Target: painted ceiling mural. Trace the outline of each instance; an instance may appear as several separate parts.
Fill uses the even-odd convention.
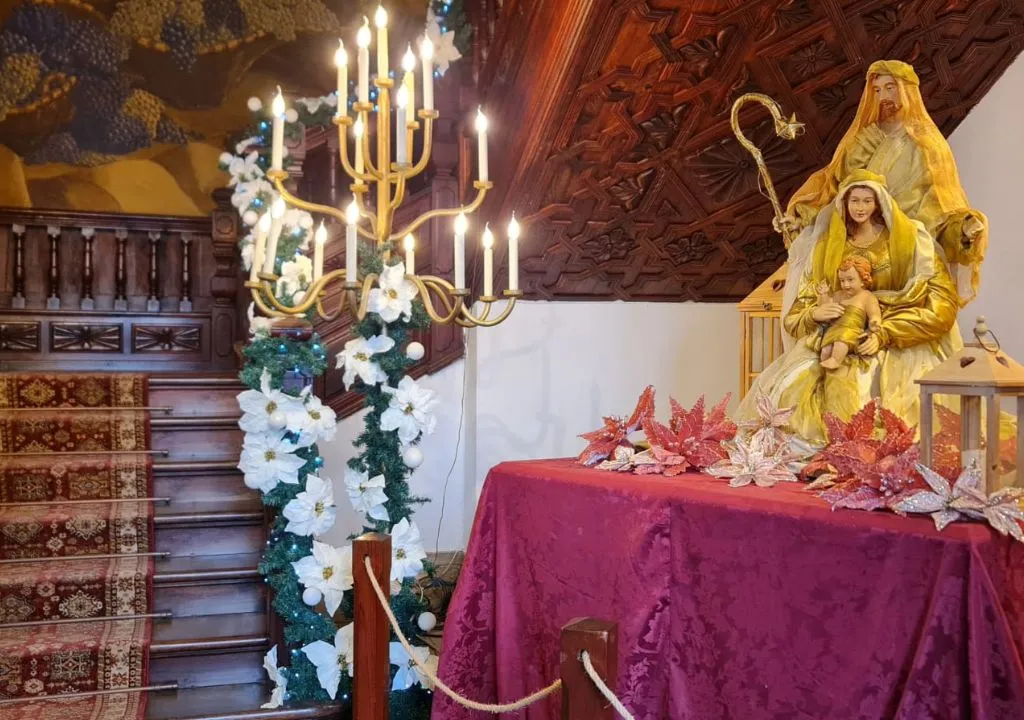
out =
[[[338,36],[350,36],[365,13],[377,6],[370,0],[51,0],[36,2],[0,0],[0,178],[0,206],[184,215],[206,214],[212,209],[211,191],[225,182],[217,161],[226,143],[252,121],[246,101],[251,96],[269,97],[275,84],[295,95],[321,95],[335,86],[331,60]],[[422,28],[427,4],[424,0],[394,0],[388,4],[413,27]]]

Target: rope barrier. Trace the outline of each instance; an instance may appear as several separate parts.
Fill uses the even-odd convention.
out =
[[[526,707],[552,694],[561,688],[563,682],[559,678],[549,685],[515,702],[503,704],[485,704],[464,697],[442,682],[432,670],[417,660],[410,643],[401,630],[389,602],[376,577],[369,556],[364,556],[364,561],[369,579],[378,599],[388,618],[392,628],[413,664],[427,677],[430,682],[452,700],[468,709],[497,714],[515,711]]]
[[[624,720],[635,720],[633,716],[625,707],[622,703],[614,694],[597,672],[593,665],[588,651],[583,650],[581,654],[581,660],[585,670],[592,681],[604,697]]]

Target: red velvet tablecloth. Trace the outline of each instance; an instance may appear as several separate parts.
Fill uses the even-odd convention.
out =
[[[705,720],[1024,719],[1024,548],[980,524],[954,524],[939,534],[929,519],[848,510],[835,512],[800,486],[729,488],[726,482],[695,474],[673,478],[630,476],[581,468],[568,460],[504,463],[491,471],[482,494],[465,563],[447,619],[440,677],[468,697],[489,702],[514,700],[550,683],[559,673],[559,629],[574,617],[590,616],[618,622],[619,669],[616,690],[637,719]],[[508,717],[555,720],[560,702],[558,695]],[[495,717],[464,711],[436,692],[433,719]]]

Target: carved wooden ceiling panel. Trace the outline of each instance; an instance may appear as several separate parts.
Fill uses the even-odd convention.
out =
[[[732,101],[742,93],[755,90],[769,94],[807,125],[807,133],[793,142],[776,139],[762,110],[743,115],[746,132],[762,149],[780,195],[787,198],[803,178],[826,163],[853,116],[870,62],[891,57],[912,62],[922,79],[922,91],[935,120],[948,135],[1024,48],[1024,0],[507,0],[481,78],[489,111],[504,128],[509,140],[498,154],[499,178],[508,189],[492,209],[526,215],[521,268],[529,297],[551,299],[691,300],[734,301],[743,298],[785,258],[781,239],[771,231],[771,209],[759,190],[754,160],[735,142],[728,122]]]

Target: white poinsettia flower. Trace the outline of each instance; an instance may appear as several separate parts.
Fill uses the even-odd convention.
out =
[[[236,396],[244,416],[239,420],[239,427],[247,433],[264,433],[279,430],[281,426],[272,428],[272,416],[279,411],[286,422],[289,414],[302,410],[303,404],[301,399],[271,387],[271,373],[265,368],[261,375],[260,390],[249,389]]]
[[[433,61],[436,68],[442,76],[446,73],[450,64],[462,57],[460,52],[454,45],[455,35],[454,31],[442,32],[440,18],[439,19],[430,7],[428,10],[425,28],[425,33],[434,46]]]
[[[306,289],[312,281],[312,261],[306,255],[298,254],[292,260],[286,261],[282,264],[281,275],[277,281],[276,292],[279,296],[286,295],[291,295]]]
[[[275,433],[248,433],[245,437],[241,458],[238,467],[244,474],[244,481],[247,487],[269,493],[280,483],[297,484],[299,471],[307,462],[293,453],[297,446],[285,439],[285,430]]]
[[[248,210],[256,198],[262,194],[274,197],[276,192],[271,184],[263,178],[258,178],[250,180],[238,182],[235,186],[234,192],[231,198],[231,203],[241,214]]]
[[[332,441],[336,433],[337,425],[336,414],[332,408],[325,406],[319,398],[311,393],[308,387],[304,391],[305,404],[290,413],[288,419],[288,429],[299,434],[297,444],[301,447],[307,447],[322,440],[327,442]]]
[[[385,490],[385,477],[381,474],[369,478],[368,473],[362,473],[346,467],[345,480],[346,488],[354,509],[358,512],[376,520],[387,521],[391,519],[384,504],[388,499]]]
[[[335,699],[340,682],[342,673],[353,676],[354,649],[353,644],[353,624],[349,623],[336,632],[333,644],[319,640],[303,647],[302,651],[316,667],[318,681],[323,689],[327,692],[331,699]]]
[[[237,143],[235,149],[236,155],[242,155],[254,145],[258,145],[262,142],[262,138],[259,136],[250,136]]]
[[[255,303],[251,302],[246,313],[249,321],[249,335],[269,334],[272,326],[272,322],[270,318],[265,317],[261,315],[257,316],[255,312]]]
[[[389,651],[390,664],[398,667],[392,683],[392,691],[405,690],[411,687],[415,684],[419,684],[426,688],[430,688],[432,684],[422,666],[426,666],[428,670],[436,675],[437,665],[437,657],[431,655],[429,648],[424,646],[412,646],[413,656],[411,657],[400,642],[390,642]]]
[[[368,309],[378,314],[386,323],[394,322],[401,316],[407,321],[411,318],[412,308],[412,301],[417,293],[416,286],[406,278],[404,263],[400,263],[384,268],[378,280],[379,287],[371,290],[368,302]]]
[[[243,269],[247,271],[251,269],[252,264],[255,251],[255,247],[251,233],[243,238],[240,251],[242,260]]]
[[[351,386],[357,377],[366,385],[371,386],[387,381],[387,375],[373,358],[377,355],[390,351],[395,345],[393,338],[383,335],[377,335],[368,339],[360,337],[354,338],[346,343],[342,352],[338,354],[336,361],[336,368],[344,367],[343,382],[347,390]]]
[[[333,93],[328,95],[319,97],[312,97],[298,98],[294,103],[303,105],[310,114],[316,113],[322,106],[333,107],[337,107],[338,101],[337,95]]]
[[[420,533],[415,523],[411,523],[406,517],[393,526],[391,533],[392,550],[391,580],[399,583],[406,578],[415,577],[423,570],[423,561],[427,556],[421,540]]]
[[[344,593],[353,587],[352,554],[351,546],[339,548],[314,540],[311,554],[291,564],[299,580],[304,587],[317,589],[322,593],[327,610],[332,615],[336,612],[342,601]]]
[[[259,153],[255,150],[245,155],[237,155],[232,157],[227,167],[227,171],[231,176],[228,185],[234,186],[241,182],[245,182],[263,176],[262,170],[257,163]]]
[[[315,536],[324,533],[334,525],[336,517],[336,507],[334,502],[333,485],[329,479],[323,479],[314,474],[307,474],[305,491],[301,492],[284,507],[283,514],[288,521],[285,531],[303,536]]]
[[[270,700],[260,707],[264,709],[275,709],[282,706],[284,702],[284,697],[287,691],[288,677],[277,665],[277,646],[275,645],[265,655],[263,666],[267,673],[269,679],[274,685]]]
[[[436,418],[432,411],[439,401],[434,391],[420,386],[411,376],[404,376],[399,383],[397,388],[385,387],[383,391],[391,395],[389,406],[382,414],[380,425],[383,430],[396,430],[402,444],[414,443],[421,433],[430,434],[435,430]]]

